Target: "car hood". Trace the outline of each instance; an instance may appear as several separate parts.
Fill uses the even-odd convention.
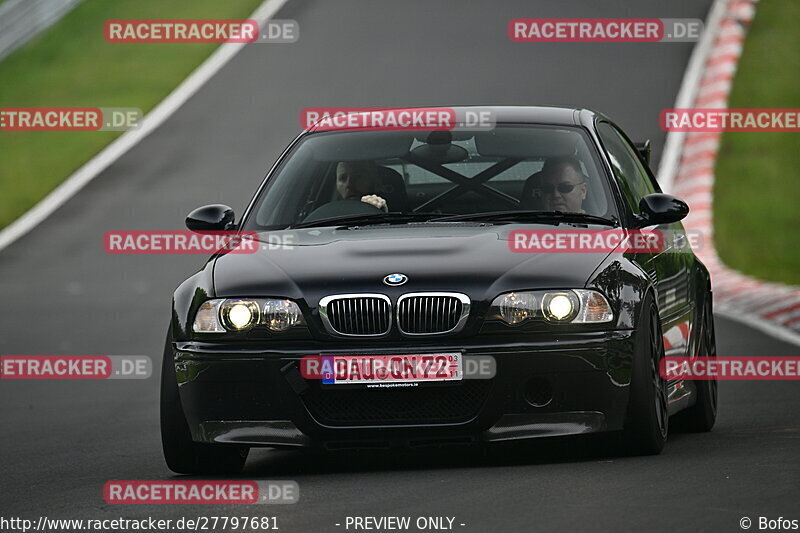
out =
[[[515,229],[553,229],[552,225],[428,224],[407,224],[400,226],[374,226],[355,228],[317,228],[258,233],[260,249],[253,253],[227,253],[216,258],[214,268],[214,289],[217,296],[278,296],[306,300],[312,307],[324,295],[357,292],[377,292],[389,295],[420,291],[455,291],[465,293],[475,301],[493,297],[505,291],[544,288],[580,288],[609,253],[515,253],[510,250],[508,234]],[[408,275],[408,281],[401,287],[388,287],[381,280],[391,272]]]

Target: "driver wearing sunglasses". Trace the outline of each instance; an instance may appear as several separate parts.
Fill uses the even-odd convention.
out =
[[[582,204],[587,194],[587,187],[586,178],[582,171],[579,159],[572,157],[559,157],[548,159],[542,169],[540,190],[542,207],[546,211],[577,212],[583,212]]]

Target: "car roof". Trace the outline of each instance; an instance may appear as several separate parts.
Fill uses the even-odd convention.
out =
[[[548,106],[450,106],[455,110],[489,111],[497,123],[540,123],[570,126],[579,125],[578,116],[583,109],[579,108]]]

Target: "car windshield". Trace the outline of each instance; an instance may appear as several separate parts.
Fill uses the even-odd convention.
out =
[[[583,214],[586,223],[603,223],[600,218],[618,219],[605,176],[601,171],[585,131],[580,128],[538,125],[498,125],[491,130],[477,131],[342,131],[306,134],[295,146],[262,190],[245,220],[243,229],[260,230],[359,223],[410,223],[444,221],[451,223],[479,220],[483,222],[502,221],[539,222],[546,219],[548,213],[572,213],[560,221],[580,222]]]

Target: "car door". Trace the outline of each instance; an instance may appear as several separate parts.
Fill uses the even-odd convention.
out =
[[[649,228],[664,231],[666,236],[663,249],[654,253],[633,253],[630,258],[638,264],[654,283],[664,339],[666,353],[670,356],[688,356],[694,318],[694,306],[690,294],[690,256],[681,242],[686,239],[684,228],[680,222]],[[633,213],[639,213],[639,203],[642,197],[648,194],[661,192],[653,176],[641,161],[633,145],[620,129],[610,122],[602,121],[597,124],[597,131],[625,201]]]

